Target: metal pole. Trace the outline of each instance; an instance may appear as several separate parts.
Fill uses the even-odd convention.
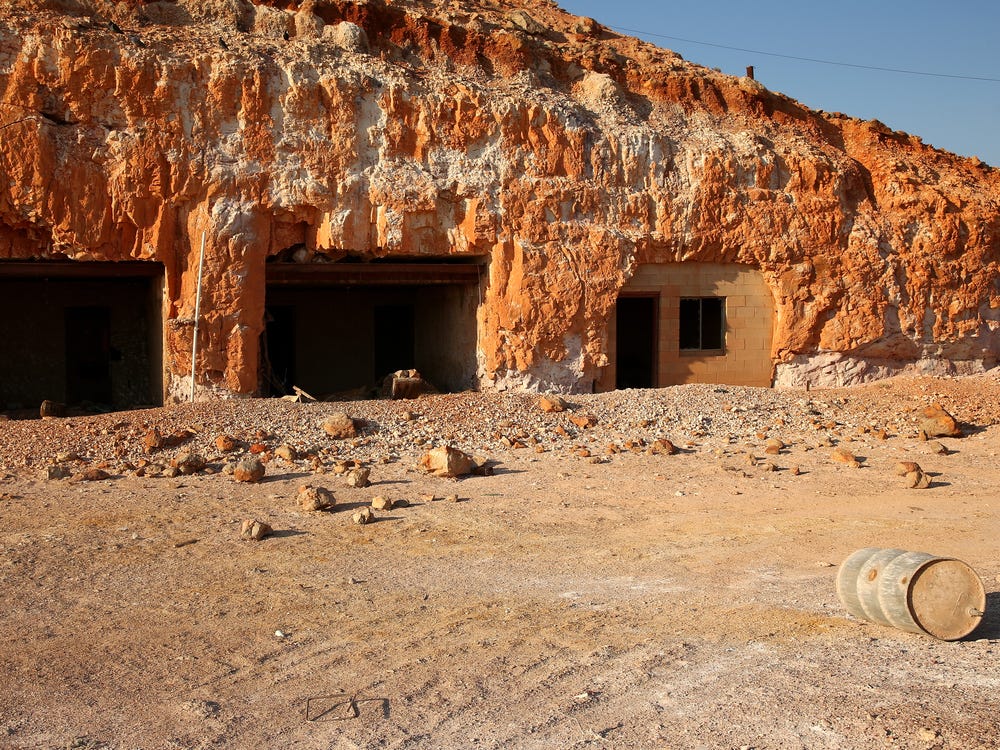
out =
[[[196,299],[192,351],[191,382],[190,401],[194,403],[195,395],[196,360],[198,344],[198,336],[202,287],[202,280],[206,240],[206,232],[203,231],[201,242],[200,256],[198,268]]]

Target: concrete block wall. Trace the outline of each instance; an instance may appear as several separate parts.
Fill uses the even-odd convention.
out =
[[[621,291],[621,295],[658,296],[657,382],[659,386],[689,383],[712,383],[753,386],[768,386],[772,384],[774,366],[771,357],[771,349],[774,313],[773,298],[759,270],[745,265],[688,262],[640,265],[633,276]],[[683,351],[679,347],[679,315],[681,298],[724,297],[725,348],[720,352]],[[596,384],[597,391],[614,390],[616,380],[616,327],[614,313],[607,324],[609,363]]]

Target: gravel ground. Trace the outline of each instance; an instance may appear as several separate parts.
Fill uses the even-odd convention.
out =
[[[901,378],[851,389],[804,391],[693,384],[646,391],[629,390],[571,397],[568,410],[557,414],[540,412],[537,395],[493,392],[428,395],[415,400],[294,403],[276,399],[231,400],[59,419],[6,421],[1,428],[0,470],[15,474],[38,469],[54,462],[59,455],[72,452],[80,456],[76,464],[97,464],[119,474],[130,473],[148,455],[142,437],[155,426],[164,436],[184,429],[193,434],[179,449],[159,451],[160,458],[182,451],[198,451],[214,462],[227,460],[213,445],[217,435],[230,434],[245,445],[259,443],[272,449],[284,443],[328,461],[346,457],[365,462],[380,462],[414,458],[432,447],[448,444],[473,454],[490,456],[510,450],[515,442],[532,449],[563,451],[584,446],[599,455],[611,444],[621,447],[630,440],[649,444],[660,438],[712,448],[758,442],[762,433],[820,443],[864,430],[884,429],[891,434],[911,436],[917,433],[916,407],[939,402],[961,422],[982,427],[1000,422],[1000,403],[978,394],[999,387],[1000,374],[995,373],[959,379]],[[331,442],[318,427],[323,418],[335,412],[348,412],[360,425],[359,437],[347,442]],[[597,424],[592,428],[580,428],[569,419],[575,414],[593,415]]]
[[[0,674],[0,748],[150,748],[287,747],[307,750],[517,748],[996,748],[1000,724],[1000,592],[996,542],[1000,535],[1000,379],[992,373],[970,378],[896,380],[836,391],[786,391],[697,385],[572,397],[570,412],[543,413],[532,395],[469,392],[414,400],[299,404],[275,400],[213,402],[85,417],[0,421]],[[952,644],[859,621],[847,615],[833,588],[838,564],[857,548],[896,547],[959,557],[978,571],[988,590],[988,614],[972,636]],[[447,443],[490,459],[495,473],[456,480],[428,475],[414,467],[426,449]],[[945,453],[918,439],[915,409],[938,401],[962,423],[966,437],[939,439]],[[266,461],[268,475],[259,483],[236,483],[224,467],[251,449]],[[209,459],[208,472],[169,477],[149,471],[193,450]],[[324,416],[347,410],[362,428],[354,440],[332,440],[317,426]],[[305,512],[295,501],[302,484],[324,487],[337,496],[333,512]],[[917,460],[934,481],[927,490],[908,490],[891,470],[898,460]],[[361,527],[351,517],[377,495],[409,501]],[[56,463],[76,473],[104,465],[110,477],[101,481],[45,480],[41,474]],[[346,458],[370,464],[372,487],[350,487],[335,471]],[[184,444],[148,453],[142,440],[154,426],[163,435],[191,431]],[[250,517],[266,521],[275,533],[258,543],[240,540],[241,523]],[[658,437],[677,444],[678,454],[649,453]],[[850,449],[859,466],[832,461],[834,447]],[[221,433],[242,441],[229,453],[215,447]],[[306,455],[289,461],[278,453],[284,443]],[[763,452],[774,436],[786,444],[776,455]],[[586,414],[597,423],[584,429],[571,420]]]

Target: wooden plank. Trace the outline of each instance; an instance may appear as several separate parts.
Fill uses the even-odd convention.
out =
[[[277,285],[318,286],[335,285],[380,286],[477,284],[484,266],[477,263],[270,263],[266,267],[266,283]]]
[[[149,278],[162,276],[164,271],[162,263],[150,261],[122,261],[118,262],[98,261],[36,261],[0,260],[0,278],[31,279],[91,278]]]

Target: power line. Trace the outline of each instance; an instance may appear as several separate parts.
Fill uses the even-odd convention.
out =
[[[654,37],[729,50],[807,62],[836,66],[912,75],[943,78],[993,82],[1000,83],[999,78],[940,73],[859,64],[819,59],[750,49],[678,37],[616,26],[609,26],[609,28],[635,35]]]

